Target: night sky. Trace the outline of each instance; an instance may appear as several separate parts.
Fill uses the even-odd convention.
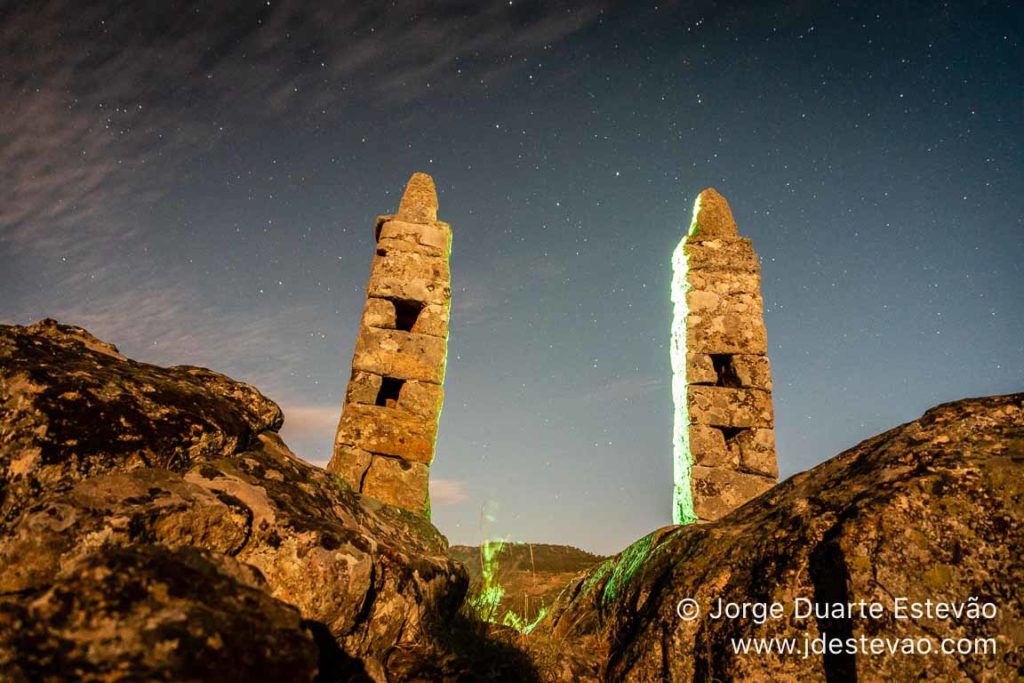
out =
[[[452,542],[477,543],[486,535],[612,552],[671,520],[670,254],[685,232],[696,193],[712,185],[728,198],[742,232],[760,254],[773,375],[780,470],[786,478],[946,400],[1024,390],[1024,191],[1022,53],[1023,5],[1011,2],[688,2],[675,4],[495,2],[310,3],[274,0],[255,3],[5,3],[0,10],[0,321],[25,324],[47,316],[85,327],[136,359],[162,364],[201,364],[256,385],[286,410],[285,439],[300,456],[326,463],[346,381],[373,250],[374,218],[393,211],[411,172],[428,171],[439,186],[440,218],[453,225],[453,303],[445,402],[432,478],[435,522]]]

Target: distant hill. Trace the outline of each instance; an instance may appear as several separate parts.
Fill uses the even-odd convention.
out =
[[[501,615],[510,610],[531,622],[543,607],[551,605],[564,586],[579,572],[589,569],[606,558],[569,546],[548,544],[506,543],[495,557],[495,576],[504,590],[499,611]],[[469,573],[471,584],[470,593],[480,590],[482,578],[481,567],[481,548],[477,546],[455,545],[449,548],[449,555],[464,565]]]

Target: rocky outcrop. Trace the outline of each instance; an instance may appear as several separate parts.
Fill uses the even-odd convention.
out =
[[[459,664],[459,653],[439,646],[438,623],[453,620],[467,587],[466,571],[447,555],[447,540],[421,516],[357,495],[339,478],[294,457],[275,432],[282,424],[281,410],[252,387],[199,367],[162,368],[132,361],[82,329],[46,321],[27,327],[0,327],[0,679],[60,680],[62,675],[89,680],[120,680],[126,670],[166,680],[308,680],[318,672],[324,681],[366,674],[377,680],[403,680],[415,675],[430,677]]]
[[[47,320],[28,327],[0,327],[0,401],[4,402],[0,429],[0,520],[9,521],[43,492],[67,488],[75,481],[108,471],[154,467],[183,472],[201,462],[238,453],[254,442],[258,433],[279,430],[283,420],[281,410],[252,387],[203,368],[189,367],[160,368],[126,359],[114,346],[101,341],[82,329]]]
[[[737,681],[1016,680],[1024,669],[1024,559],[1024,394],[948,403],[785,482],[715,522],[659,530],[572,580],[543,621],[526,639],[511,630],[487,632],[460,610],[467,583],[466,571],[448,555],[447,541],[420,515],[358,495],[339,477],[295,458],[275,433],[283,420],[277,407],[253,388],[199,367],[160,368],[132,361],[83,330],[46,321],[30,327],[0,327],[0,681],[232,680],[289,681],[536,680],[621,681]],[[872,655],[846,651],[801,652],[820,637],[907,643],[995,648],[990,653]],[[995,613],[895,617],[896,599],[922,604],[991,605]],[[782,615],[759,620],[754,610],[736,618],[714,618],[717,600],[740,605],[779,603]],[[877,618],[835,611],[799,616],[793,609],[799,599],[815,605],[880,604]],[[738,652],[735,640],[744,638],[793,639],[796,654]],[[692,599],[702,612],[690,617],[685,599]],[[524,643],[536,664],[524,660]]]
[[[297,610],[271,597],[259,572],[228,557],[186,547],[172,550],[158,545],[114,546],[109,545],[71,560],[63,570],[50,575],[43,588],[29,593],[31,599],[13,599],[9,595],[0,600],[0,679],[14,683],[33,681],[187,681],[310,681],[317,673],[317,649]]]
[[[922,418],[879,435],[803,474],[794,477],[714,523],[661,529],[574,580],[536,631],[532,646],[551,680],[652,681],[888,681],[925,680],[1018,681],[1024,671],[1024,489],[1024,394],[951,402],[928,411]],[[953,606],[988,605],[984,616],[901,613],[896,601],[925,605],[928,600]],[[749,608],[745,616],[714,618],[717,602],[781,604],[780,616],[761,619]],[[954,648],[973,651],[953,654],[864,653],[848,642],[882,638],[880,647]],[[735,638],[793,639],[795,654],[738,652]],[[881,605],[878,616],[841,607],[862,601]],[[822,634],[841,643],[822,653]],[[827,613],[802,614],[809,604]]]

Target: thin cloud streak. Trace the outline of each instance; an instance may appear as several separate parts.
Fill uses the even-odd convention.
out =
[[[319,319],[318,311],[311,305],[282,307],[271,314],[250,310],[224,310],[206,302],[201,294],[184,286],[146,288],[111,293],[95,301],[54,306],[48,314],[62,322],[82,326],[100,338],[115,344],[133,358],[161,365],[187,364],[209,367],[255,385],[273,398],[274,388],[288,386],[291,375],[304,361],[302,348],[297,344],[292,331],[308,327],[309,321]]]
[[[447,506],[456,505],[469,499],[469,494],[466,488],[465,482],[458,480],[433,478],[429,482],[429,487],[431,506]]]
[[[340,406],[330,406],[283,404],[281,407],[285,417],[284,424],[281,430],[281,436],[297,454],[312,464],[322,467],[326,466],[330,457],[330,451],[341,410]]]
[[[28,251],[72,258],[84,269],[101,265],[111,257],[111,243],[131,239],[147,229],[145,214],[168,190],[167,179],[202,150],[209,150],[244,129],[252,130],[278,120],[330,115],[331,120],[344,121],[351,107],[390,107],[389,116],[402,116],[393,106],[452,93],[473,94],[508,72],[526,67],[530,58],[599,19],[602,3],[582,3],[571,11],[533,7],[529,13],[496,1],[468,9],[463,3],[403,3],[399,6],[341,2],[310,11],[308,4],[290,0],[269,6],[211,6],[190,14],[159,3],[145,3],[129,12],[82,6],[65,0],[33,4],[32,12],[10,13],[0,25],[0,44],[5,45],[5,78],[0,79],[0,187],[0,249],[14,255]],[[75,23],[61,20],[73,14]]]
[[[318,430],[326,430],[335,431],[340,415],[340,406],[306,406],[288,405],[281,406],[285,416],[285,425],[295,430],[307,431]]]

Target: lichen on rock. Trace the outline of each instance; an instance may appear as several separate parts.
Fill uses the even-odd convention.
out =
[[[133,361],[81,329],[46,321],[29,327],[0,325],[0,677],[12,681],[76,670],[95,681],[126,665],[168,680],[223,680],[236,660],[238,676],[252,680],[308,680],[312,676],[368,676],[378,681],[402,679],[411,672],[438,672],[461,666],[458,653],[440,649],[434,628],[455,618],[468,584],[465,570],[447,555],[447,540],[422,516],[357,495],[340,477],[299,460],[275,434],[283,419],[280,409],[254,388],[200,367],[163,368]],[[114,633],[110,638],[88,631],[89,613],[97,625]],[[185,577],[164,589],[165,575]],[[101,578],[128,573],[113,584]]]
[[[1024,657],[1024,602],[1022,594],[1024,527],[1024,393],[948,403],[929,410],[920,419],[881,434],[781,484],[712,523],[662,528],[572,581],[535,631],[531,647],[541,654],[555,642],[560,650],[589,653],[574,660],[568,674],[550,666],[548,680],[621,681],[771,680],[776,681],[839,680],[1016,680]],[[913,639],[926,638],[939,648],[938,638],[991,640],[995,653],[933,656],[886,656],[741,654],[731,644],[740,637],[810,640],[822,634]],[[798,597],[823,605],[876,600],[886,607],[886,617],[875,620],[809,619],[781,618],[757,625],[749,619],[715,619],[708,615],[715,601],[746,603],[777,601],[791,607]],[[894,619],[894,600],[966,603],[972,598],[996,605],[999,614],[991,620]],[[695,599],[702,610],[698,619],[682,620],[676,610],[683,599]]]

